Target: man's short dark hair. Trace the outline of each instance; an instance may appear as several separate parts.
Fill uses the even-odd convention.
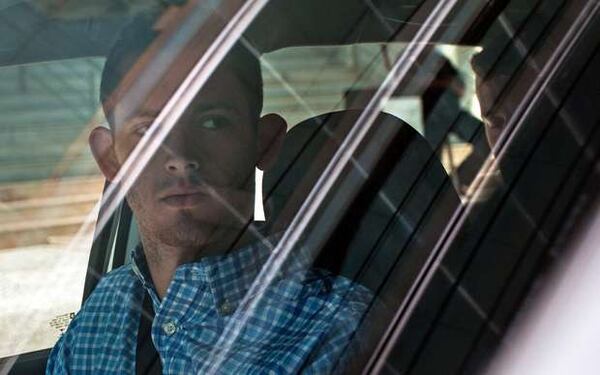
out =
[[[100,98],[106,118],[111,126],[114,127],[113,107],[114,103],[119,98],[113,98],[121,82],[127,73],[134,65],[138,59],[151,44],[159,34],[154,27],[159,15],[158,13],[148,13],[139,15],[121,31],[118,38],[107,57],[102,74],[100,89]],[[259,58],[241,43],[237,43],[228,53],[219,66],[218,70],[226,69],[236,76],[247,90],[248,103],[252,114],[258,117],[262,111],[263,99],[263,85]]]

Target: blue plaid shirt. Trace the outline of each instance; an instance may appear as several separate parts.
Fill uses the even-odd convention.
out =
[[[244,310],[239,305],[270,253],[266,246],[254,244],[226,255],[204,258],[197,262],[178,266],[164,299],[160,300],[155,292],[141,248],[134,250],[132,263],[110,272],[103,278],[51,352],[46,374],[84,373],[105,374],[135,374],[137,335],[144,293],[149,292],[156,312],[151,331],[153,341],[162,361],[163,372],[167,374],[196,374],[214,361],[210,354],[227,324],[244,316],[237,309]],[[234,374],[282,374],[293,373],[322,374],[343,371],[344,365],[355,354],[349,344],[371,301],[372,295],[367,289],[341,277],[337,277],[323,271],[303,267],[303,261],[293,261],[278,277],[265,292],[257,309],[249,318],[219,368],[219,373]]]

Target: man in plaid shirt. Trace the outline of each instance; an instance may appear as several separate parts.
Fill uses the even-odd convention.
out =
[[[368,290],[344,278],[311,268],[310,261],[299,255],[293,257],[279,270],[275,279],[260,295],[246,295],[269,257],[278,237],[263,229],[261,239],[246,229],[246,221],[252,217],[255,167],[266,170],[274,163],[286,129],[285,121],[277,115],[260,116],[262,105],[262,86],[259,61],[246,50],[238,46],[233,49],[200,91],[126,195],[137,221],[142,243],[132,253],[132,262],[109,273],[103,278],[54,348],[49,358],[47,373],[156,373],[183,374],[213,372],[226,373],[307,373],[322,374],[342,371],[351,354],[351,341],[372,299]],[[109,181],[113,180],[123,163],[165,104],[164,100],[147,100],[140,110],[130,115],[119,101],[120,82],[156,36],[154,17],[141,17],[125,30],[107,59],[102,78],[101,97],[110,128],[95,128],[90,135],[90,146],[100,169]],[[234,324],[243,322],[231,343],[221,334]],[[167,83],[162,88],[166,97],[172,92]]]

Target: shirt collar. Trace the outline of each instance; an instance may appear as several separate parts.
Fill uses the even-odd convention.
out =
[[[193,283],[199,286],[207,285],[213,294],[216,305],[222,314],[227,315],[235,310],[244,297],[271,254],[281,235],[276,235],[232,251],[227,254],[205,257],[198,261],[180,265],[176,270],[172,283]],[[144,254],[142,246],[138,245],[132,252],[132,268],[146,289],[155,295],[155,291]],[[285,264],[275,277],[280,279],[283,275],[303,278],[309,262],[309,257],[293,256]]]

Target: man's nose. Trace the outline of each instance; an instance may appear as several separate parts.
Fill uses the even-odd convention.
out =
[[[198,172],[200,165],[196,152],[194,152],[198,145],[193,145],[189,144],[191,139],[184,134],[177,132],[168,137],[162,147],[163,151],[166,156],[164,164],[167,173],[183,177]]]
[[[188,159],[184,157],[176,155],[171,155],[165,163],[165,167],[168,173],[179,176],[184,177],[194,173],[198,171],[199,167],[199,163],[197,161]]]

